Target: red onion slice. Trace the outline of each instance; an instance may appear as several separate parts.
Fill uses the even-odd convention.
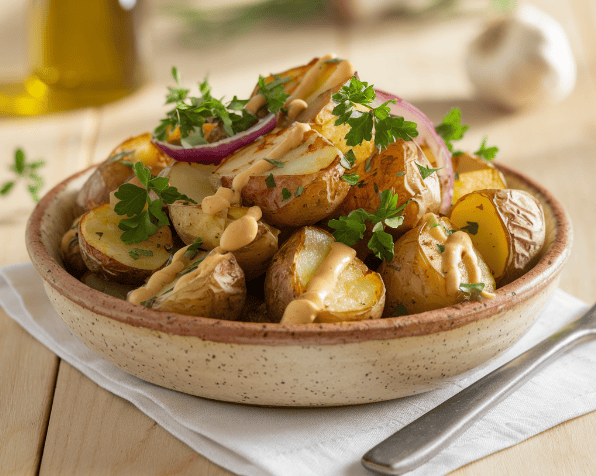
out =
[[[394,95],[380,90],[375,89],[378,103],[374,105],[377,106],[386,101],[395,99],[397,104],[388,104],[391,114],[404,117],[405,120],[416,122],[419,134],[414,140],[420,145],[425,144],[430,148],[441,170],[437,171],[441,183],[442,197],[440,209],[440,213],[445,215],[449,212],[453,195],[454,176],[450,152],[442,138],[438,135],[433,124],[426,115],[413,105]]]
[[[170,144],[164,141],[153,141],[159,147],[170,157],[177,161],[194,162],[209,165],[219,165],[223,159],[238,149],[250,143],[275,128],[278,116],[275,114],[271,114],[259,120],[255,125],[245,131],[237,133],[235,135],[213,143],[203,144],[188,148],[181,146]]]

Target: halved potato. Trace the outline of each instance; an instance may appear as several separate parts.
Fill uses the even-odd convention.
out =
[[[280,321],[288,304],[306,291],[309,282],[329,252],[335,239],[330,233],[315,227],[303,227],[288,239],[274,257],[268,269],[265,281],[265,301],[271,318],[276,322]],[[380,276],[366,267],[358,258],[354,259],[341,274],[333,290],[325,301],[325,308],[318,316],[315,322],[335,322],[374,319],[381,317],[385,301],[385,289]]]
[[[135,162],[140,161],[151,170],[152,175],[156,175],[173,162],[162,150],[151,142],[151,133],[145,133],[138,136],[129,138],[113,150],[107,159],[101,163],[80,190],[76,200],[77,206],[82,210],[88,211],[98,206],[109,202],[110,192],[117,189],[121,185],[134,173],[131,167],[121,162]],[[126,151],[131,153],[123,155]]]
[[[145,305],[154,309],[195,316],[229,320],[236,320],[239,316],[246,298],[246,288],[244,274],[232,253],[221,254],[200,252],[197,256],[190,260],[184,269],[176,275],[175,279],[165,284],[155,296],[147,301]]]
[[[507,188],[503,174],[490,163],[480,157],[465,153],[458,156],[454,156],[452,159],[455,174],[454,188],[452,202],[454,204],[463,196],[476,190],[491,189],[503,189]]]
[[[353,168],[350,172],[357,173],[360,177],[359,183],[351,188],[346,198],[335,214],[348,215],[350,211],[361,208],[371,213],[376,212],[381,203],[380,192],[388,190],[398,194],[398,207],[411,200],[409,204],[403,209],[404,222],[398,229],[387,228],[387,232],[399,236],[415,226],[423,215],[429,212],[437,213],[439,209],[441,200],[441,192],[439,179],[436,173],[431,174],[423,180],[419,166],[430,168],[431,164],[414,142],[399,140],[373,156],[370,161],[366,161]]]
[[[313,224],[329,215],[338,207],[345,197],[350,187],[345,181],[341,180],[345,170],[340,163],[342,156],[341,152],[317,132],[312,129],[305,133],[303,142],[297,147],[291,150],[280,159],[283,167],[274,167],[271,171],[250,178],[247,185],[242,189],[243,205],[250,206],[256,205],[261,208],[265,221],[275,226],[285,226],[296,227]],[[233,178],[256,161],[267,157],[271,150],[285,140],[291,129],[275,130],[229,156],[214,172],[214,177],[220,177],[222,186],[231,187]]]
[[[217,166],[197,163],[191,163],[177,161],[162,171],[158,176],[169,178],[169,186],[177,188],[178,192],[183,194],[200,204],[204,197],[213,195],[216,191],[210,183],[211,175]]]
[[[360,145],[354,146],[347,146],[345,136],[351,130],[348,124],[335,125],[335,121],[339,118],[332,113],[337,104],[332,99],[332,95],[338,92],[347,82],[321,93],[309,102],[309,107],[296,117],[296,121],[310,124],[313,129],[317,131],[332,143],[344,154],[352,149],[356,158],[356,165],[364,161],[368,158],[375,152],[374,139],[369,141],[363,141]],[[367,108],[360,105],[356,105],[356,110],[363,112],[368,112]]]
[[[449,233],[455,228],[447,218],[428,213],[421,221],[419,225],[402,236],[394,245],[394,259],[390,262],[383,262],[378,270],[385,284],[387,294],[385,310],[382,316],[387,317],[401,314],[404,309],[410,314],[433,310],[453,305],[466,300],[470,296],[463,291],[452,294],[447,292],[446,277],[443,271],[444,257],[445,236],[438,230],[433,231],[432,225],[437,224]],[[480,253],[474,248],[485,292],[494,292],[495,282]],[[461,261],[458,267],[462,283],[470,283],[470,274],[467,266]]]
[[[108,280],[97,274],[88,271],[79,279],[86,285],[96,290],[101,292],[126,301],[127,293],[133,290],[137,286],[118,283]]]
[[[81,219],[81,216],[75,219],[70,227],[63,236],[60,248],[61,254],[65,265],[67,269],[73,276],[78,277],[82,276],[87,270],[86,266],[80,251],[79,242],[79,223]]]
[[[214,215],[204,214],[200,205],[194,205],[179,201],[169,205],[169,212],[171,221],[178,235],[187,245],[193,243],[199,236],[202,240],[201,248],[205,250],[211,250],[220,245],[220,239],[225,229],[229,224],[245,215],[249,208],[243,207],[231,207],[227,210]],[[278,230],[259,219],[257,236],[250,244],[233,252],[247,279],[252,279],[264,273],[271,258],[278,249]]]
[[[86,213],[81,219],[79,226],[79,245],[83,259],[88,269],[106,279],[125,284],[140,284],[156,270],[161,268],[168,261],[173,244],[172,235],[169,226],[162,226],[155,235],[140,243],[127,245],[120,238],[122,231],[117,227],[121,217],[111,210],[109,204],[105,204]]]
[[[527,192],[511,189],[492,189],[476,191],[461,197],[451,210],[450,217],[454,225],[469,232],[473,243],[483,255],[495,278],[497,284],[501,286],[516,279],[528,270],[536,261],[545,239],[545,224],[543,211],[539,202]]]

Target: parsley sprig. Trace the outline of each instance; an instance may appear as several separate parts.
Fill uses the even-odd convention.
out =
[[[258,92],[265,98],[268,111],[275,114],[281,110],[289,96],[285,91],[283,84],[291,80],[288,78],[281,78],[275,75],[273,81],[266,84],[265,79],[260,75],[257,83],[259,88]]]
[[[19,181],[25,181],[27,185],[27,189],[32,198],[35,202],[39,202],[39,193],[45,182],[42,176],[38,174],[39,169],[45,165],[44,161],[39,159],[31,162],[27,161],[24,151],[20,148],[15,151],[14,163],[9,166],[9,170],[15,174],[15,178],[5,182],[0,189],[0,196],[7,196],[10,192]]]
[[[461,155],[462,151],[454,151],[452,142],[457,141],[462,139],[469,126],[461,124],[461,110],[458,108],[452,108],[449,112],[443,119],[441,124],[435,128],[437,133],[442,137],[449,150],[454,155]]]
[[[478,283],[461,283],[458,289],[464,293],[466,299],[479,299],[481,296],[485,286],[485,283],[480,282]]]
[[[334,125],[349,124],[350,130],[345,137],[347,146],[356,146],[363,142],[372,140],[374,128],[374,139],[376,147],[380,152],[398,139],[410,140],[418,135],[416,122],[405,121],[403,117],[391,116],[388,104],[397,102],[393,100],[389,100],[378,106],[373,108],[372,104],[376,96],[373,86],[359,80],[354,76],[348,85],[343,86],[339,91],[331,96],[336,105],[333,110],[333,114],[339,116]],[[355,110],[357,103],[368,108],[367,112]]]
[[[337,219],[333,219],[328,222],[328,226],[335,230],[333,234],[336,240],[345,244],[351,246],[364,237],[367,220],[373,224],[372,234],[367,247],[380,259],[391,262],[394,254],[393,250],[394,246],[393,237],[388,233],[384,231],[384,227],[397,228],[403,223],[404,218],[400,214],[410,200],[397,208],[398,196],[390,190],[386,190],[381,193],[381,203],[377,211],[370,213],[361,208],[353,211],[346,216],[341,216]]]
[[[495,146],[491,147],[486,147],[487,136],[484,136],[482,143],[479,149],[474,153],[479,156],[488,161],[490,161],[494,159],[496,155],[499,150],[499,148]]]
[[[135,173],[145,188],[129,183],[122,184],[115,193],[115,197],[120,200],[115,206],[114,210],[118,215],[130,217],[121,219],[118,226],[123,232],[120,238],[126,244],[140,243],[158,232],[159,227],[170,224],[169,219],[162,209],[163,204],[170,204],[178,200],[184,200],[192,203],[196,202],[178,191],[175,187],[170,187],[168,177],[152,177],[149,169],[140,162],[135,162],[134,167]],[[158,198],[153,200],[149,197],[152,190]]]

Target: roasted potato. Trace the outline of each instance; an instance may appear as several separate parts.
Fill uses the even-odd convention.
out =
[[[173,243],[171,231],[168,226],[161,227],[155,235],[140,243],[127,245],[120,238],[122,231],[117,227],[121,217],[111,210],[108,203],[86,213],[81,219],[79,226],[79,245],[83,259],[88,269],[106,279],[124,284],[140,284],[156,270],[161,268],[168,261]]]
[[[265,300],[270,317],[276,322],[280,321],[288,304],[306,291],[309,282],[329,252],[334,239],[330,233],[315,227],[303,227],[288,239],[274,257],[267,271],[265,282]],[[315,322],[333,322],[375,319],[381,316],[385,301],[385,288],[379,275],[369,269],[358,258],[354,259],[340,275],[337,283],[325,302],[326,307],[318,316]]]
[[[87,211],[109,202],[110,192],[114,191],[121,185],[134,173],[132,168],[127,163],[140,161],[151,170],[152,175],[156,175],[173,162],[159,147],[151,143],[151,133],[146,133],[126,140],[112,151],[108,159],[101,163],[83,186],[77,195],[76,204],[80,210]]]
[[[127,293],[136,288],[136,286],[123,284],[108,280],[97,274],[88,271],[79,279],[86,285],[96,290],[101,292],[126,301]]]
[[[244,274],[233,255],[229,253],[222,254],[201,252],[187,264],[185,268],[176,276],[174,280],[169,282],[152,298],[147,301],[145,305],[154,309],[196,316],[228,320],[237,320],[244,305],[246,297],[246,288]]]
[[[455,228],[447,218],[428,213],[422,220],[420,224],[397,240],[394,246],[394,259],[390,262],[383,262],[378,270],[385,284],[387,295],[383,317],[399,315],[404,309],[410,314],[432,310],[453,305],[469,298],[470,294],[461,289],[454,293],[448,293],[446,276],[444,270],[444,254],[447,235]],[[491,293],[495,288],[495,282],[489,269],[478,250],[474,249],[482,278],[479,282],[484,283],[484,292]],[[458,267],[461,283],[470,283],[470,271],[461,259]]]
[[[193,205],[179,201],[169,205],[169,212],[171,221],[178,235],[187,245],[193,243],[199,236],[202,240],[201,248],[205,250],[211,250],[220,245],[220,239],[226,227],[234,221],[245,215],[248,208],[242,207],[230,207],[227,212],[223,211],[215,215],[210,215],[203,213],[200,205]],[[271,258],[278,249],[278,230],[259,219],[257,236],[252,243],[233,252],[248,281],[264,273]]]
[[[474,245],[482,254],[499,286],[509,283],[520,276],[535,264],[545,239],[545,224],[543,211],[539,202],[527,192],[511,189],[492,189],[473,192],[460,198],[450,211],[450,218],[454,225],[469,232]]]
[[[379,191],[390,190],[398,195],[398,207],[411,200],[402,213],[404,220],[403,224],[397,229],[386,229],[397,237],[415,226],[423,215],[429,212],[437,213],[439,209],[441,200],[441,190],[438,176],[433,172],[423,180],[419,166],[428,168],[432,165],[413,141],[398,140],[382,151],[372,156],[370,160],[363,162],[350,171],[356,173],[361,177],[357,185],[351,187],[347,196],[335,214],[348,215],[350,211],[361,208],[372,214],[380,207],[381,200]]]
[[[477,190],[490,189],[503,189],[507,188],[504,176],[494,165],[478,156],[465,153],[453,157],[452,160],[455,175],[452,204],[455,204],[462,196]]]
[[[162,171],[159,176],[168,178],[170,186],[177,188],[178,192],[183,194],[200,204],[204,197],[213,195],[216,191],[212,186],[210,180],[212,172],[217,168],[213,165],[208,165],[196,163],[181,162],[177,161]]]
[[[77,217],[73,222],[71,226],[63,236],[60,249],[64,263],[68,271],[75,277],[81,277],[87,270],[86,266],[80,251],[79,242],[79,223],[82,217]]]
[[[346,169],[340,164],[342,155],[336,147],[314,130],[305,132],[303,143],[280,158],[283,167],[275,167],[267,173],[251,177],[242,191],[243,205],[248,206],[256,205],[260,207],[266,222],[279,227],[296,227],[313,224],[331,214],[341,204],[351,186],[341,179]],[[284,140],[291,129],[275,130],[229,156],[214,172],[215,178],[219,177],[223,186],[230,187],[235,176],[256,161],[267,157],[271,150]]]

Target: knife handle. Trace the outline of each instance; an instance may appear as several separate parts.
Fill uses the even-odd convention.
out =
[[[426,462],[452,443],[456,438],[467,430],[471,425],[553,359],[569,350],[576,345],[596,337],[596,304],[585,315],[571,323],[519,356],[488,374],[421,417],[404,427],[367,452],[362,458],[363,467],[379,474],[388,475],[401,475],[413,470]]]

